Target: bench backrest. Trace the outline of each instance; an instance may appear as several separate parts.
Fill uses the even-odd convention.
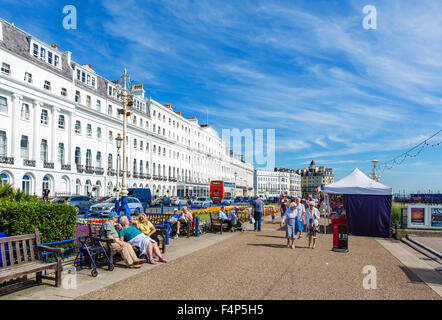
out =
[[[35,229],[33,234],[22,235],[6,237],[0,238],[0,268],[4,268],[12,265],[25,263],[36,260],[36,259],[41,260],[41,256],[40,252],[36,249],[40,244],[40,238],[39,233],[37,229]]]
[[[210,217],[211,223],[218,223],[222,220],[219,217],[219,216],[218,212],[210,212]]]
[[[170,219],[171,214],[167,214],[163,213],[164,214],[158,213],[146,213],[145,215],[150,222],[155,225],[161,225],[165,224],[165,220]]]

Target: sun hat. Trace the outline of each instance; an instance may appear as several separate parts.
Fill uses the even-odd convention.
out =
[[[174,208],[174,211],[178,211],[178,209],[176,208]]]
[[[118,218],[118,214],[116,212],[112,212],[109,214],[109,218]]]

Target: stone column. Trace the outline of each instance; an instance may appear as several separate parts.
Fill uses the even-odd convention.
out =
[[[12,118],[11,137],[11,156],[14,157],[15,164],[18,164],[17,160],[20,156],[20,142],[19,119],[19,114],[21,110],[21,104],[23,97],[15,93],[12,96],[12,110],[11,114]]]
[[[34,160],[38,161],[39,159],[38,150],[40,149],[38,148],[40,137],[39,133],[40,125],[40,119],[41,115],[40,114],[43,103],[39,101],[34,101],[34,107],[33,118],[34,122],[33,129],[33,137],[31,137],[33,144],[32,151],[32,155],[31,159]]]
[[[55,169],[55,164],[57,161],[57,155],[56,151],[58,147],[58,141],[56,138],[56,130],[58,121],[58,117],[60,112],[60,108],[53,107],[51,111],[52,116],[51,114],[52,123],[51,121],[52,126],[51,127],[51,147],[50,145],[51,151],[49,163],[50,162],[54,163],[54,167]]]

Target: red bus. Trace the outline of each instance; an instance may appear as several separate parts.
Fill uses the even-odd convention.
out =
[[[210,182],[210,197],[213,202],[221,202],[224,197],[225,194],[224,183],[222,180],[214,180]]]

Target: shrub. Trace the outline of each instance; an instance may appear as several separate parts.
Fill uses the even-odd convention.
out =
[[[38,201],[38,199],[36,195],[31,196],[18,189],[16,191],[10,184],[6,184],[0,187],[0,202],[16,202],[23,201],[34,202]]]
[[[36,228],[40,231],[41,242],[44,243],[65,240],[73,238],[75,233],[76,219],[76,212],[74,207],[68,205],[34,201],[32,202],[17,202],[0,202],[0,232],[5,232],[8,236],[12,236],[32,233]]]

